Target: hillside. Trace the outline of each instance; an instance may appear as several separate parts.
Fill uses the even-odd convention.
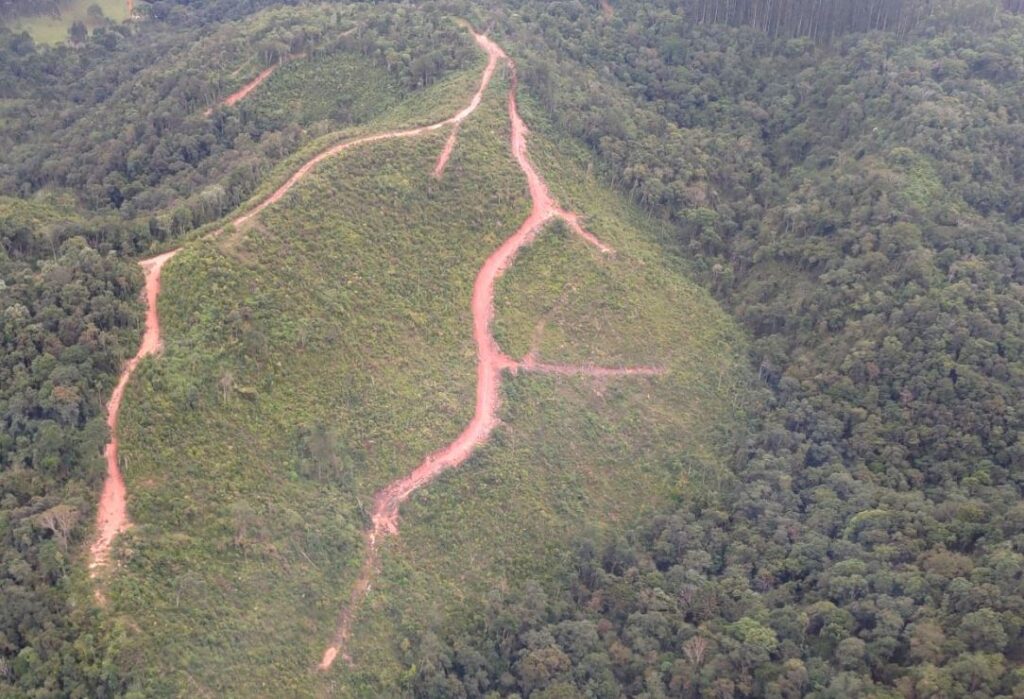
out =
[[[583,188],[570,182],[582,155],[567,163],[539,138],[530,142],[552,163],[551,184],[580,210],[599,201],[586,224],[617,250],[610,258],[548,225],[522,262],[529,268],[559,254],[579,259],[555,289],[532,274],[510,276],[500,292],[534,300],[517,311],[532,325],[544,319],[543,305],[557,304],[567,285],[595,294],[592,304],[562,301],[582,325],[578,333],[547,312],[552,335],[564,336],[572,351],[540,350],[545,360],[620,365],[657,363],[665,377],[514,376],[502,391],[501,425],[465,466],[416,494],[402,513],[402,534],[382,545],[380,572],[363,607],[356,609],[351,651],[356,667],[332,669],[323,678],[310,672],[361,567],[363,518],[374,493],[450,440],[472,415],[474,365],[469,310],[473,279],[487,254],[516,229],[529,207],[524,180],[508,150],[507,79],[501,76],[487,91],[480,108],[461,126],[451,162],[439,180],[431,172],[447,133],[372,144],[323,163],[279,202],[237,232],[187,247],[165,268],[160,310],[166,349],[157,361],[146,361],[127,393],[121,431],[133,528],[122,538],[120,558],[107,583],[112,613],[133,629],[127,658],[148,693],[172,694],[185,685],[216,695],[245,696],[274,687],[302,694],[320,680],[366,697],[395,691],[403,670],[402,641],[448,614],[473,609],[494,585],[520,585],[526,577],[554,578],[572,538],[609,520],[631,523],[686,487],[688,478],[723,468],[716,439],[737,422],[732,409],[742,378],[733,346],[739,339],[705,296],[665,265],[636,214],[590,179]],[[689,327],[665,312],[685,308],[701,322]],[[659,342],[639,347],[631,339],[640,333]]]
[[[280,4],[270,0],[138,1],[134,20],[49,48],[0,27],[0,697],[297,696],[562,699],[581,697],[1024,697],[1024,531],[1021,402],[1024,21],[1017,0],[638,1],[518,0]]]

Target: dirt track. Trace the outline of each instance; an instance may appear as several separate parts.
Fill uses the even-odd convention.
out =
[[[368,590],[379,563],[379,545],[381,537],[398,532],[399,507],[414,492],[445,471],[462,465],[497,426],[503,372],[533,371],[541,373],[598,377],[653,376],[665,373],[658,367],[605,367],[542,363],[532,352],[518,362],[503,353],[491,333],[495,283],[513,261],[519,250],[532,242],[548,221],[562,219],[574,233],[606,255],[614,251],[581,226],[578,215],[560,208],[528,158],[526,135],[529,131],[518,112],[516,100],[517,81],[515,64],[498,45],[482,34],[473,33],[477,43],[489,56],[479,87],[466,108],[449,118],[431,125],[370,135],[336,145],[312,157],[266,198],[231,222],[240,227],[276,202],[324,160],[356,146],[396,138],[412,137],[449,126],[453,127],[432,174],[440,178],[457,141],[459,125],[477,109],[499,61],[505,61],[512,76],[508,97],[508,113],[511,125],[510,149],[527,180],[532,206],[529,216],[484,262],[474,283],[471,301],[473,335],[477,350],[477,385],[474,417],[455,440],[430,456],[406,476],[391,483],[375,495],[371,529],[365,533],[366,553],[362,569],[338,622],[338,630],[319,663],[320,670],[329,669],[339,654],[350,661],[347,650],[354,614]],[[137,354],[127,363],[108,404],[108,421],[112,436],[106,450],[108,473],[97,513],[97,539],[91,548],[93,570],[107,562],[110,546],[116,535],[130,526],[126,512],[126,493],[118,462],[117,420],[124,389],[141,359],[160,348],[160,331],[157,304],[163,265],[177,253],[177,249],[142,262],[146,275],[147,318],[145,335]],[[254,80],[246,94],[259,83]],[[209,235],[217,236],[223,229],[218,229]]]
[[[351,663],[347,648],[355,611],[368,590],[379,560],[378,543],[384,535],[397,534],[399,507],[410,495],[445,471],[459,466],[466,461],[477,447],[486,441],[497,424],[502,372],[519,370],[564,375],[584,375],[604,377],[657,375],[665,372],[656,367],[608,368],[538,363],[532,353],[519,363],[503,353],[491,333],[495,283],[513,261],[519,250],[533,241],[545,224],[554,219],[561,219],[580,237],[604,253],[612,253],[612,249],[583,228],[576,214],[560,208],[551,195],[546,184],[534,168],[528,156],[526,137],[528,130],[518,112],[516,100],[517,81],[515,64],[499,47],[482,35],[476,35],[477,42],[492,56],[498,55],[507,62],[512,76],[508,97],[508,113],[512,128],[510,147],[513,155],[526,177],[532,206],[529,216],[485,261],[476,278],[471,299],[474,338],[477,348],[477,379],[475,412],[469,423],[452,443],[425,458],[421,464],[406,476],[389,484],[375,495],[371,529],[365,536],[367,552],[360,575],[340,616],[335,638],[325,651],[318,668],[328,670],[339,655]],[[439,176],[451,151],[451,138],[438,161],[434,174]]]
[[[118,460],[117,420],[124,390],[138,363],[143,357],[156,352],[160,345],[160,333],[157,303],[163,265],[178,252],[179,248],[139,263],[145,271],[147,310],[146,330],[138,353],[125,365],[107,406],[111,440],[105,450],[107,465],[107,475],[98,505],[97,520],[97,537],[91,548],[90,567],[94,572],[108,560],[110,546],[116,536],[130,526],[126,510],[126,491]],[[280,199],[322,161],[355,146],[393,138],[409,137],[440,129],[450,124],[454,128],[446,149],[449,155],[454,146],[458,125],[476,110],[491,79],[498,61],[504,55],[499,48],[483,36],[475,35],[477,42],[488,54],[489,60],[483,72],[480,85],[467,106],[451,118],[427,126],[400,131],[386,132],[356,139],[336,145],[316,155],[299,168],[285,183],[253,208],[231,221],[236,226],[241,226]],[[437,164],[437,175],[443,171],[445,158]],[[217,229],[210,236],[217,236],[223,229]]]
[[[157,300],[160,290],[162,266],[179,251],[175,250],[141,262],[145,277],[145,292],[147,308],[145,330],[141,344],[135,356],[124,366],[118,382],[107,404],[107,421],[111,434],[111,440],[105,448],[107,474],[97,510],[97,537],[91,548],[91,558],[90,567],[94,572],[107,561],[110,547],[115,537],[130,526],[126,510],[126,491],[118,460],[118,440],[116,431],[120,407],[125,388],[141,359],[159,350],[161,344],[159,318],[157,312]]]

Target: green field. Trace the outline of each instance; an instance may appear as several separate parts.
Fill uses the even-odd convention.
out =
[[[608,258],[551,226],[499,284],[497,335],[511,353],[523,353],[542,318],[541,353],[544,360],[658,364],[669,372],[663,377],[602,380],[521,375],[505,381],[500,428],[469,462],[415,495],[403,510],[402,535],[384,545],[382,570],[358,615],[352,647],[357,667],[314,672],[363,557],[361,535],[374,492],[459,434],[472,412],[476,366],[469,305],[472,282],[484,258],[519,225],[529,208],[524,178],[509,154],[505,78],[498,76],[479,110],[466,122],[444,179],[429,174],[447,132],[360,148],[327,162],[249,228],[190,245],[166,267],[160,308],[165,338],[164,355],[144,361],[126,395],[120,430],[134,528],[122,538],[119,560],[106,581],[111,621],[124,633],[119,663],[136,673],[145,696],[304,696],[326,691],[342,696],[399,695],[409,664],[408,640],[459,612],[473,612],[489,594],[534,580],[554,584],[575,536],[635,520],[664,502],[721,478],[722,451],[739,419],[732,407],[741,383],[738,335],[714,302],[658,256],[657,236],[633,210],[588,177],[579,151],[557,152],[538,123],[531,143],[535,159],[557,194],[587,215],[589,227],[619,251]],[[421,111],[435,111],[428,92]]]
[[[128,19],[128,6],[126,0],[70,0],[67,4],[63,5],[59,17],[44,14],[18,17],[3,21],[3,25],[15,32],[27,31],[36,43],[51,44],[60,43],[68,38],[68,30],[75,21],[82,21],[90,30],[101,25],[89,17],[88,8],[94,4],[100,7],[105,18],[116,23]]]

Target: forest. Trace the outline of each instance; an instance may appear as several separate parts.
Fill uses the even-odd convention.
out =
[[[84,45],[45,48],[0,27],[0,603],[0,697],[132,696],[125,628],[89,605],[84,558],[101,477],[105,402],[122,361],[134,353],[141,322],[139,255],[168,248],[250,199],[284,161],[417,95],[477,58],[449,18],[460,16],[489,31],[519,63],[526,115],[542,123],[537,136],[581,144],[601,181],[641,211],[673,263],[712,294],[747,338],[746,365],[755,386],[742,412],[746,427],[727,442],[729,474],[717,488],[681,490],[657,514],[573,541],[567,572],[555,581],[514,580],[486,601],[393,643],[406,669],[399,695],[422,697],[908,697],[1024,697],[1024,419],[1019,411],[1024,385],[1024,10],[1018,0],[612,0],[609,8],[579,0],[445,0],[408,13],[406,3],[282,6],[265,0],[163,1],[142,4],[146,21],[94,30]],[[317,59],[264,96],[228,110],[215,105],[248,74],[299,54]],[[341,100],[291,110],[286,100],[329,73],[349,75]]]

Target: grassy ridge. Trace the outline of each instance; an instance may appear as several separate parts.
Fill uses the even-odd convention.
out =
[[[166,346],[164,356],[144,362],[126,397],[121,432],[134,529],[123,539],[122,566],[110,580],[111,608],[129,634],[122,661],[136,670],[147,695],[276,696],[331,692],[341,696],[388,696],[399,692],[408,669],[404,641],[457,611],[475,610],[487,595],[532,578],[552,582],[574,537],[612,522],[630,522],[721,465],[716,445],[725,438],[733,371],[735,335],[719,311],[676,272],[658,263],[651,236],[630,211],[589,180],[565,198],[592,217],[591,228],[619,249],[608,259],[554,228],[548,229],[499,284],[498,330],[509,351],[520,354],[546,315],[541,351],[546,360],[665,364],[668,377],[606,380],[523,375],[506,380],[501,427],[467,464],[416,495],[403,510],[402,536],[385,544],[383,569],[358,617],[352,649],[359,665],[322,675],[312,672],[359,566],[365,517],[373,492],[455,437],[472,414],[475,368],[469,307],[473,279],[486,256],[518,226],[529,210],[524,178],[509,155],[504,78],[498,77],[477,113],[466,123],[443,181],[429,175],[447,132],[354,150],[324,164],[249,228],[191,244],[167,266],[161,306]],[[573,174],[538,158],[557,193]],[[551,146],[535,135],[532,150],[544,153]]]

